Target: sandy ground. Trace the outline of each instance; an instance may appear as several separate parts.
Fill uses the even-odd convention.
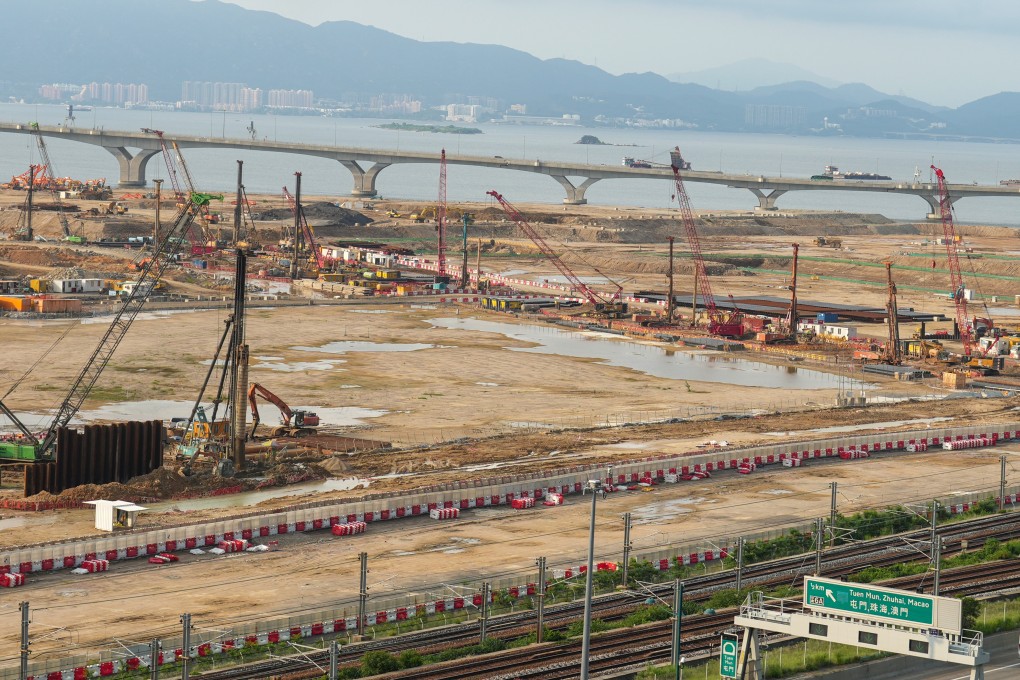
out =
[[[545,343],[556,333],[545,329],[533,343],[484,330],[447,329],[430,321],[475,319],[513,324],[523,322],[473,308],[402,303],[366,306],[252,310],[247,325],[253,376],[294,406],[309,407],[341,422],[355,416],[360,424],[332,427],[333,431],[401,443],[424,443],[512,431],[517,435],[422,450],[345,457],[346,475],[363,479],[395,472],[413,475],[371,482],[373,491],[490,475],[478,466],[501,464],[514,471],[686,451],[711,438],[739,445],[758,443],[821,427],[929,418],[1013,420],[1012,401],[958,400],[746,420],[553,434],[516,427],[523,423],[589,426],[619,413],[646,418],[688,414],[697,407],[740,409],[833,403],[839,378],[820,389],[800,390],[734,385],[722,380],[666,378],[589,358],[516,351]],[[540,554],[557,563],[579,562],[586,542],[587,506],[578,498],[563,507],[516,514],[502,509],[473,511],[447,525],[415,520],[371,526],[368,536],[339,539],[324,535],[287,537],[276,554],[188,558],[165,568],[120,563],[108,574],[79,578],[67,574],[35,575],[19,594],[33,603],[33,626],[59,628],[59,634],[34,646],[36,652],[90,648],[113,635],[133,640],[140,632],[170,634],[184,610],[211,627],[350,600],[357,585],[357,552],[370,552],[372,597],[405,590],[435,593],[483,574],[528,571]],[[711,548],[740,534],[828,515],[829,481],[839,481],[841,511],[992,488],[997,485],[999,448],[992,451],[891,455],[865,461],[814,463],[802,470],[774,470],[745,477],[727,473],[705,482],[611,496],[599,509],[599,550],[609,557],[622,542],[622,512],[635,515],[634,544],[640,549],[680,542]],[[884,258],[894,259],[902,307],[951,313],[948,303],[934,294],[947,287],[924,264],[945,254],[931,245],[932,225],[894,225],[879,217],[807,215],[800,219],[738,215],[704,220],[702,249],[738,257],[709,265],[716,297],[749,294],[787,296],[789,243],[801,241],[800,298],[882,306],[886,298]],[[133,326],[85,406],[91,417],[117,419],[127,416],[94,409],[159,399],[180,403],[150,404],[132,417],[186,415],[223,329],[224,311],[202,311],[157,317],[145,315]],[[523,205],[570,249],[567,258],[584,274],[587,262],[616,274],[627,289],[665,289],[666,235],[682,235],[677,221],[648,211],[585,207],[562,213]],[[106,328],[103,322],[77,326],[5,402],[21,414],[38,414],[55,406]],[[48,256],[0,243],[0,276],[35,275],[73,264],[126,273],[130,255],[41,244]],[[481,260],[484,270],[549,276],[555,271],[499,217],[478,204],[478,237],[491,242]],[[0,385],[11,385],[65,331],[67,323],[0,320],[6,362],[0,368]],[[0,515],[0,544],[9,545],[91,534],[89,512],[64,511],[47,515]],[[384,218],[387,204],[381,204],[372,228],[334,230],[333,236],[393,239],[408,247],[427,244],[433,227]],[[967,246],[979,253],[1010,254],[1016,241],[1012,231],[977,227],[966,230]],[[886,396],[933,396],[944,392],[930,385],[878,382],[868,393]],[[230,509],[156,512],[143,519],[151,525],[212,518]],[[973,260],[978,271],[1015,277],[1012,260]],[[981,279],[982,292],[1013,295],[1012,279]],[[843,250],[811,246],[812,236],[839,234]],[[328,343],[375,343],[367,351],[329,352]],[[0,622],[0,639],[14,643],[17,616]],[[207,280],[170,282],[177,291],[207,290]],[[129,214],[140,231],[151,214],[138,202]],[[266,510],[312,497],[307,494],[264,502]],[[825,366],[768,359],[791,371]],[[10,226],[15,210],[0,213],[0,231]],[[638,345],[620,341],[617,355],[626,357]],[[117,225],[95,223],[86,228],[109,234]],[[30,415],[29,425],[46,424],[45,415]],[[20,196],[5,195],[0,205],[14,206]],[[886,328],[876,324],[867,332],[882,338]],[[695,354],[717,362],[734,356]]]
[[[172,635],[180,612],[191,612],[199,627],[220,628],[236,623],[311,608],[345,607],[351,612],[356,601],[358,552],[369,552],[371,597],[382,598],[406,591],[434,597],[477,585],[479,578],[532,572],[536,557],[546,555],[550,568],[583,563],[589,507],[584,499],[572,498],[562,507],[516,512],[500,508],[471,511],[455,522],[440,523],[422,519],[372,525],[365,536],[339,539],[323,534],[284,537],[279,552],[218,557],[184,555],[180,563],[159,568],[146,564],[117,564],[104,575],[77,577],[66,573],[34,576],[17,594],[33,603],[33,625],[37,630],[60,629],[59,636],[33,644],[34,653],[42,655],[48,650],[84,650],[113,637],[134,640],[140,633]],[[891,454],[863,461],[814,463],[801,470],[772,470],[747,477],[727,472],[700,483],[656,487],[651,493],[626,492],[612,495],[598,505],[598,559],[620,559],[624,511],[633,514],[633,543],[639,552],[681,542],[705,549],[732,544],[737,536],[805,522],[828,513],[831,481],[837,481],[840,512],[901,502],[921,504],[935,496],[948,503],[958,493],[992,489],[998,482],[998,455],[1020,456],[1020,447],[1010,446],[988,451],[970,451],[946,455]],[[18,632],[17,617],[8,616],[0,624],[0,639],[13,646]]]

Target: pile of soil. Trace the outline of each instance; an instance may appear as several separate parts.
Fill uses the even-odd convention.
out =
[[[372,219],[357,211],[340,207],[330,202],[317,202],[303,205],[305,217],[309,222],[315,222],[317,226],[353,226],[357,224],[363,224],[372,223]],[[293,220],[293,213],[290,208],[275,208],[253,214],[253,218],[257,220]]]

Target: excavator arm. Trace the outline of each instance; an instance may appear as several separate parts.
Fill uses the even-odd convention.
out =
[[[251,383],[248,392],[248,396],[253,422],[251,433],[253,435],[260,422],[260,416],[257,405],[257,397],[261,397],[273,404],[280,410],[284,426],[290,426],[292,415],[292,411],[288,405],[279,397],[259,383]]]

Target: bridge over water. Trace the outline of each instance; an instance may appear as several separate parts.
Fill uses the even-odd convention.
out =
[[[440,154],[273,141],[185,136],[169,136],[182,148],[216,148],[276,152],[314,156],[336,160],[352,174],[353,182],[352,197],[372,197],[377,195],[376,182],[381,172],[392,165],[407,163],[440,163]],[[848,192],[863,191],[917,196],[929,205],[928,218],[937,218],[936,184],[928,182],[905,183],[890,181],[827,180],[697,171],[683,171],[684,182],[699,182],[749,190],[758,200],[757,210],[776,210],[776,200],[790,191],[817,190]],[[566,193],[563,203],[577,205],[586,203],[585,192],[596,182],[609,179],[673,179],[669,167],[653,168],[595,165],[545,160],[525,160],[447,154],[447,164],[508,169],[546,175],[558,182]],[[146,167],[150,159],[162,150],[158,138],[150,133],[53,126],[34,127],[16,123],[0,123],[0,132],[41,135],[103,147],[117,159],[120,167],[119,187],[142,187],[146,185]],[[966,197],[1020,196],[1020,186],[982,185],[953,185],[948,186],[952,203]]]

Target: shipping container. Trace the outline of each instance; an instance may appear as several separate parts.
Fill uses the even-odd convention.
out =
[[[0,299],[0,310],[21,312],[28,311],[33,311],[32,298],[25,296],[2,296]]]
[[[33,298],[33,310],[39,313],[80,313],[83,309],[83,304],[81,300],[66,298],[60,298],[41,297],[37,298]]]

